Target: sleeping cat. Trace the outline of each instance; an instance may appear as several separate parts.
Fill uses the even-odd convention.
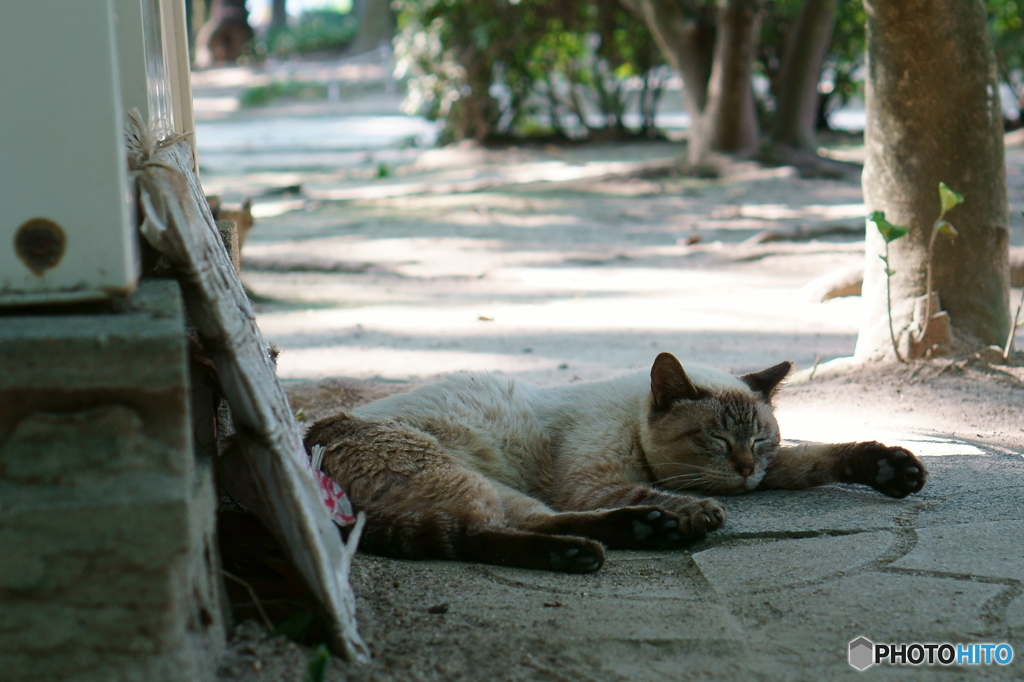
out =
[[[789,362],[739,377],[698,365],[684,369],[676,357],[664,352],[655,359],[649,378],[643,373],[599,383],[543,388],[492,375],[458,374],[432,385],[315,422],[305,437],[306,447],[325,446],[322,468],[346,490],[356,508],[366,511],[367,523],[360,547],[370,552],[400,558],[438,558],[571,572],[595,572],[604,562],[604,547],[615,549],[681,547],[724,525],[725,513],[718,501],[680,493],[684,489],[713,494],[740,494],[756,489],[800,489],[832,482],[861,483],[897,498],[922,490],[927,473],[923,464],[909,451],[872,442],[783,446],[770,400],[792,367]]]

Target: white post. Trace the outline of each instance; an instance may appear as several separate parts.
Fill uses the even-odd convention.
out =
[[[35,0],[5,4],[0,25],[0,278],[0,305],[99,299],[134,290],[139,272],[137,239],[127,178],[113,0]]]

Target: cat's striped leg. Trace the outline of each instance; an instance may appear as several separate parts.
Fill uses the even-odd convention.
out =
[[[892,497],[901,498],[921,490],[927,478],[927,468],[914,454],[901,447],[891,447],[872,441],[837,444],[809,443],[782,447],[778,455],[767,468],[765,476],[758,486],[763,489],[802,489],[834,482],[864,484]]]
[[[561,500],[558,506],[566,511],[559,513],[551,523],[579,523],[579,533],[595,538],[616,549],[681,546],[703,538],[707,533],[721,527],[725,521],[725,510],[714,500],[683,495],[632,482],[621,482],[590,488],[575,488]]]
[[[565,536],[580,536],[599,541],[611,549],[638,549],[679,546],[686,542],[677,516],[657,507],[630,507],[618,509],[571,512],[558,512],[539,501],[513,489],[497,484],[497,488],[502,497],[507,526],[548,535]]]

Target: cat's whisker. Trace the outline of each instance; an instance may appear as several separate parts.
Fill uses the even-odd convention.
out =
[[[714,472],[696,471],[686,471],[686,472],[675,474],[658,479],[664,481],[675,480],[686,480],[704,478],[709,478],[708,474]]]
[[[677,476],[667,477],[660,480],[661,485],[667,485],[676,484],[686,488],[697,489],[711,489],[715,487],[716,481],[709,477],[703,474],[682,474]]]
[[[718,473],[718,471],[714,469],[703,467],[678,467],[684,470],[679,473],[664,477],[662,480],[669,480],[673,478],[682,478],[686,476],[692,476],[697,477],[701,476],[714,475]]]
[[[708,475],[701,473],[689,473],[687,474],[681,474],[665,477],[660,479],[661,482],[665,482],[689,480],[704,480],[708,479]]]
[[[677,474],[671,477],[667,477],[660,480],[669,480],[674,478],[678,478],[686,476],[702,476],[714,478],[723,478],[723,473],[721,469],[710,467],[703,467],[696,465],[687,465],[679,467],[687,470],[683,473]]]

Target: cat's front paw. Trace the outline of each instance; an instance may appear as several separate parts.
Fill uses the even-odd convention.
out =
[[[924,486],[927,476],[927,470],[923,463],[911,452],[901,447],[890,447],[877,442],[859,443],[852,469],[859,480],[856,481],[870,486],[891,497],[902,498],[912,493],[919,492]]]
[[[629,531],[635,548],[672,546],[681,544],[686,539],[681,528],[681,521],[678,516],[660,507],[636,507],[621,510],[629,514]]]
[[[596,571],[603,565],[605,558],[604,549],[599,543],[581,538],[553,537],[547,539],[545,548],[547,552],[549,570],[571,573],[588,573]]]
[[[600,539],[613,549],[635,549],[678,548],[704,537],[708,531],[716,529],[724,523],[724,510],[713,500],[696,500],[673,511],[660,506],[641,506],[621,508],[607,512],[601,520]]]
[[[726,517],[724,508],[717,502],[711,499],[698,499],[682,507],[674,509],[680,519],[680,529],[687,541],[701,540],[708,532],[716,530],[724,525]]]

